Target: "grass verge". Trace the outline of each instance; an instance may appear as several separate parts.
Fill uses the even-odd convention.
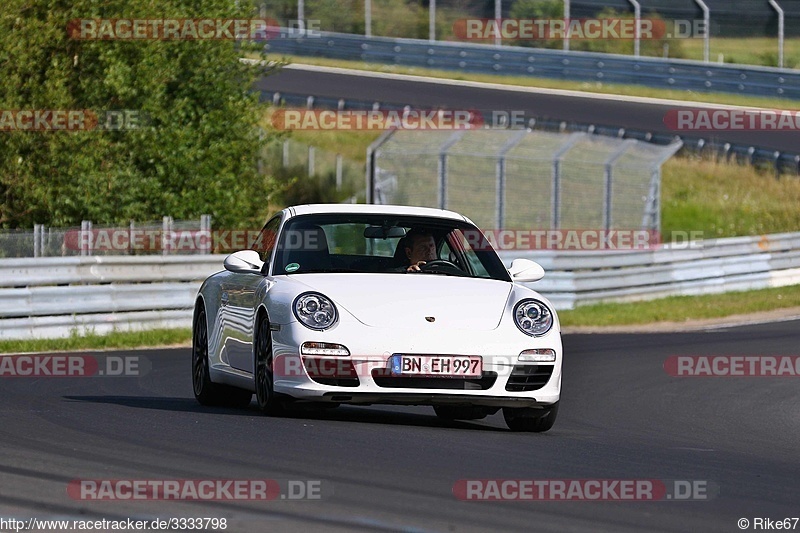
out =
[[[800,178],[786,175],[776,180],[773,169],[761,169],[732,162],[719,161],[714,158],[689,156],[672,158],[662,167],[662,234],[666,240],[675,231],[701,231],[705,239],[800,231]]]
[[[722,37],[711,37],[710,42],[710,60],[717,62],[721,53],[725,63],[776,67],[778,63],[778,42],[777,35],[773,37],[752,37],[744,38]],[[784,67],[789,68],[800,68],[800,38],[790,37],[785,40],[784,51]],[[702,60],[704,52],[704,40],[699,38],[681,40],[681,53],[686,59]]]
[[[506,76],[421,68],[313,57],[289,56],[281,56],[289,63],[336,67],[357,70],[424,76],[436,78],[504,84],[508,85],[566,90],[623,96],[647,97],[685,101],[792,110],[800,110],[800,102],[786,99],[744,96],[724,93],[700,93],[691,91],[653,88],[642,86],[559,80],[521,76]],[[261,59],[257,54],[245,54],[252,58]]]
[[[133,348],[178,345],[188,343],[191,339],[191,328],[183,329],[164,329],[144,330],[127,332],[115,331],[105,335],[92,334],[80,335],[75,331],[70,337],[59,339],[5,340],[0,342],[0,353],[11,353],[84,350]]]
[[[664,322],[681,322],[723,317],[795,307],[800,307],[800,285],[750,291],[698,296],[676,296],[643,302],[625,303],[611,303],[582,306],[575,309],[562,311],[558,313],[562,326],[598,326],[637,325]]]

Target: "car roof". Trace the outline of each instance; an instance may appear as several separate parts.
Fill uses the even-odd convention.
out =
[[[391,215],[400,215],[433,217],[467,222],[472,223],[468,218],[452,211],[424,207],[391,205],[361,204],[305,204],[286,208],[290,217],[309,214],[336,214],[341,213]]]

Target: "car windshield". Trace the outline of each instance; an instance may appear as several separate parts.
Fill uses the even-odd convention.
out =
[[[419,270],[412,273],[492,279],[511,282],[509,275],[502,262],[477,228],[469,223],[431,217],[345,214],[300,215],[288,221],[281,232],[272,275],[315,273],[380,273],[409,274],[408,269],[413,264],[419,265]]]

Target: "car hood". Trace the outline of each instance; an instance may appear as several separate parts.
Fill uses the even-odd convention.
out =
[[[506,281],[455,277],[422,273],[396,274],[330,274],[306,274],[291,276],[297,281],[330,298],[364,324],[375,327],[416,327],[428,323],[430,327],[473,330],[491,330],[497,328],[502,317],[508,297],[513,285]]]

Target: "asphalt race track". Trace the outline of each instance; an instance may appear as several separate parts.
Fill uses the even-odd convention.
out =
[[[258,90],[271,94],[275,92],[360,101],[375,101],[424,109],[446,108],[509,111],[524,111],[526,115],[572,122],[629,128],[656,133],[676,134],[664,125],[664,116],[669,110],[684,107],[670,104],[645,103],[622,100],[597,100],[590,97],[549,94],[534,94],[529,92],[483,88],[362,76],[356,71],[346,74],[287,68],[257,81]],[[781,151],[796,152],[800,143],[800,130],[788,131],[729,131],[710,135],[706,132],[686,132],[689,136],[754,146]],[[688,102],[685,107],[692,108]]]
[[[225,517],[228,531],[610,531],[739,531],[737,519],[798,517],[800,513],[800,398],[797,377],[723,378],[680,378],[668,376],[661,366],[669,355],[799,355],[800,321],[683,334],[565,335],[564,393],[558,422],[546,435],[509,433],[499,414],[478,422],[441,423],[428,407],[344,407],[319,414],[306,413],[283,419],[260,416],[253,403],[248,410],[200,407],[191,394],[189,348],[112,353],[116,356],[138,356],[146,374],[140,377],[44,378],[3,378],[0,432],[0,517],[100,519],[191,517]],[[453,486],[459,479],[642,479],[703,481],[720,492],[706,501],[560,501],[464,502],[453,496]],[[303,501],[88,501],[68,497],[67,484],[73,479],[210,479],[321,480],[323,498]]]

